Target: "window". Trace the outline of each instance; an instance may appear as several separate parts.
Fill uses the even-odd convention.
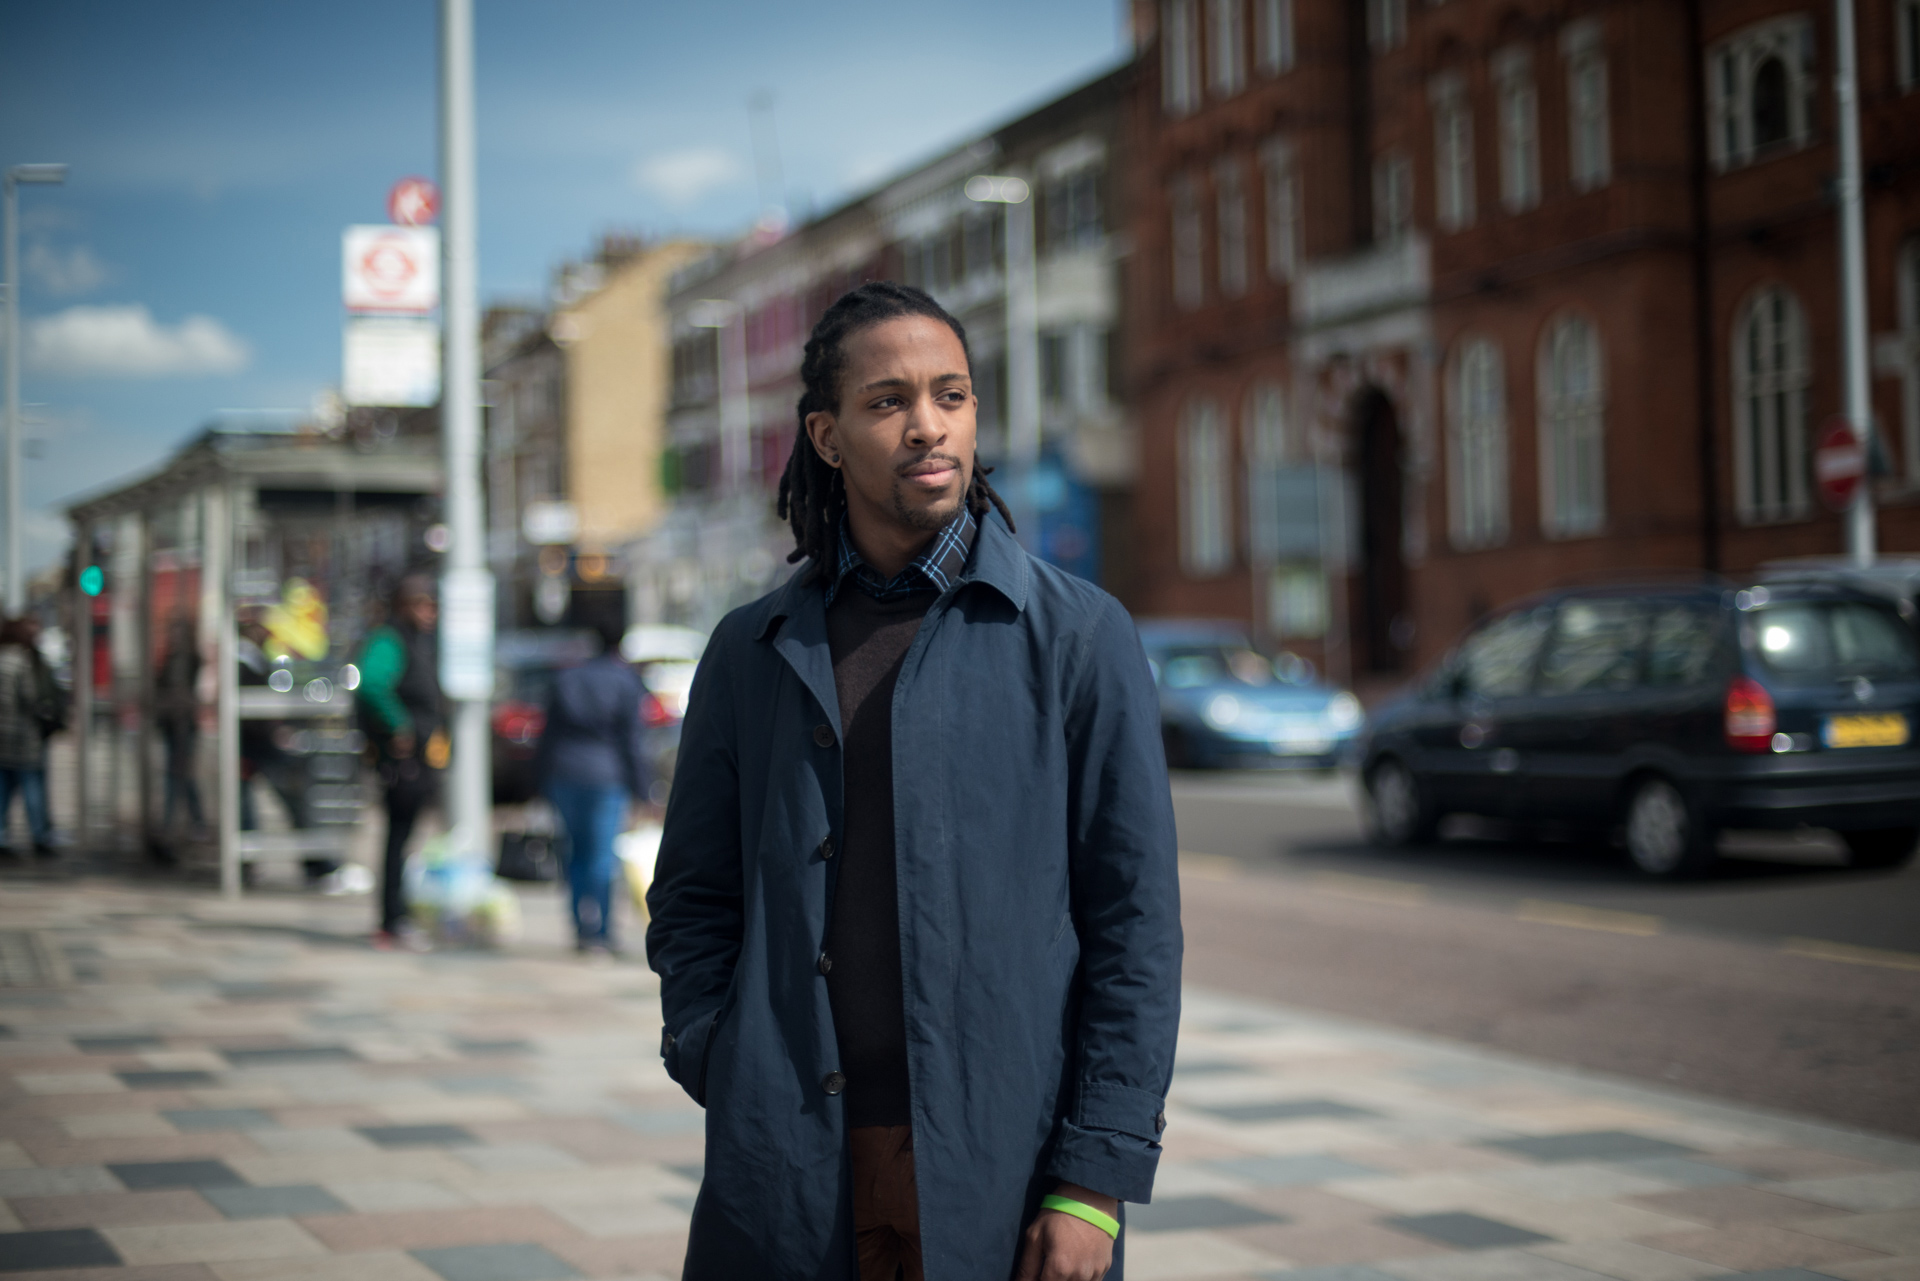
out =
[[[1411,159],[1403,152],[1396,150],[1385,153],[1376,159],[1374,173],[1374,205],[1375,239],[1383,243],[1393,243],[1401,239],[1411,229],[1413,205],[1413,172]]]
[[[1223,158],[1215,166],[1215,193],[1217,205],[1218,267],[1220,292],[1228,298],[1242,296],[1248,288],[1248,261],[1246,199],[1240,161],[1234,158]]]
[[[1553,636],[1541,662],[1536,688],[1540,693],[1560,695],[1593,692],[1616,692],[1633,688],[1638,682],[1640,658],[1646,634],[1646,613],[1641,604],[1631,599],[1568,599],[1559,606]]]
[[[1898,76],[1900,86],[1903,90],[1910,91],[1920,87],[1920,0],[1897,0],[1896,29]]]
[[[1248,492],[1247,512],[1249,552],[1255,560],[1268,564],[1278,557],[1280,544],[1279,473],[1288,461],[1289,450],[1283,394],[1278,385],[1264,381],[1255,386],[1249,396],[1245,418]]]
[[[1561,46],[1566,63],[1568,106],[1570,180],[1576,191],[1588,191],[1606,185],[1611,177],[1609,107],[1606,59],[1602,42],[1602,31],[1597,19],[1587,19],[1570,25],[1562,34]]]
[[[1049,405],[1059,405],[1069,400],[1069,333],[1056,331],[1040,334],[1039,358],[1042,401]]]
[[[1692,685],[1704,678],[1718,645],[1721,628],[1721,616],[1717,607],[1687,603],[1675,603],[1655,607],[1649,632],[1646,684],[1658,688]]]
[[[1471,115],[1463,81],[1457,73],[1449,73],[1436,78],[1430,89],[1435,125],[1436,221],[1442,229],[1456,230],[1472,225],[1475,215],[1473,145]]]
[[[1290,146],[1282,139],[1273,139],[1265,146],[1262,159],[1265,191],[1265,235],[1268,276],[1275,281],[1292,280],[1298,268],[1302,252],[1301,197]]]
[[[1449,508],[1451,541],[1457,549],[1468,550],[1493,546],[1503,542],[1508,528],[1507,480],[1508,470],[1503,361],[1498,348],[1488,339],[1471,339],[1462,344],[1451,371],[1449,403]]]
[[[1538,372],[1538,395],[1542,524],[1548,536],[1569,537],[1599,532],[1604,522],[1605,509],[1602,369],[1599,343],[1594,326],[1582,318],[1567,317],[1551,325],[1542,339]]]
[[[1811,97],[1814,90],[1812,25],[1805,16],[1795,15],[1752,25],[1709,50],[1708,67],[1711,135],[1709,141],[1714,164],[1723,170],[1748,164],[1771,153],[1803,147],[1811,141]]]
[[[1048,249],[1053,252],[1089,247],[1101,243],[1105,232],[1100,194],[1101,169],[1096,166],[1087,166],[1064,174],[1048,182],[1043,193],[1046,207],[1046,233]]]
[[[969,278],[991,275],[999,269],[1004,249],[1004,218],[991,213],[976,212],[969,215],[965,221],[962,239],[966,273]]]
[[[1406,0],[1367,0],[1368,33],[1371,44],[1376,52],[1387,52],[1403,45],[1407,37],[1407,15]]]
[[[1174,180],[1171,195],[1171,254],[1173,299],[1181,309],[1196,309],[1204,300],[1204,229],[1196,182],[1191,175],[1181,175]]]
[[[1903,451],[1909,483],[1920,486],[1920,237],[1910,237],[1901,248],[1897,269],[1897,294],[1903,381]]]
[[[1184,571],[1191,577],[1211,577],[1229,569],[1232,556],[1228,505],[1229,499],[1227,438],[1221,410],[1216,402],[1206,399],[1189,404],[1180,433],[1181,554]]]
[[[1292,69],[1295,59],[1292,0],[1255,0],[1256,28],[1256,59],[1258,70],[1265,76],[1276,76]]]
[[[1511,46],[1496,55],[1493,62],[1499,107],[1501,204],[1511,212],[1521,212],[1540,203],[1539,157],[1537,127],[1537,101],[1528,50]]]
[[[1803,314],[1797,299],[1785,289],[1770,286],[1750,300],[1736,324],[1733,379],[1736,420],[1735,474],[1739,518],[1749,523],[1794,519],[1808,515],[1809,503],[1806,458],[1806,390],[1811,380]]]
[[[1453,668],[1464,687],[1462,692],[1486,697],[1512,697],[1526,693],[1531,683],[1535,661],[1553,615],[1550,607],[1519,611],[1491,621],[1467,639]]]
[[[1200,106],[1200,80],[1197,0],[1165,0],[1162,11],[1162,70],[1163,108],[1167,115],[1177,117],[1189,114]]]
[[[1209,87],[1215,96],[1223,98],[1239,93],[1245,86],[1245,45],[1242,14],[1243,0],[1209,0],[1208,27],[1208,70]]]

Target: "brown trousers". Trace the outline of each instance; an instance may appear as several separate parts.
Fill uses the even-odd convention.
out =
[[[911,1126],[858,1126],[850,1129],[852,1203],[860,1281],[924,1281]]]

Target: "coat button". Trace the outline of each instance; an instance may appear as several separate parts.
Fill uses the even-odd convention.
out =
[[[830,859],[834,856],[835,850],[834,845],[830,837],[823,839],[818,848],[820,856],[823,860]]]
[[[1164,1132],[1167,1124],[1164,1111],[1157,1113],[1154,1119],[1154,1123],[1157,1135]]]
[[[839,1095],[845,1089],[846,1077],[840,1071],[834,1071],[827,1074],[821,1081],[821,1087],[827,1095]]]
[[[835,739],[834,732],[829,725],[823,723],[816,726],[813,731],[813,738],[817,745],[823,748],[827,748],[833,746]]]
[[[660,1052],[663,1058],[667,1056],[672,1050],[675,1044],[675,1039],[671,1032],[663,1030],[663,1033]]]
[[[824,950],[818,957],[817,965],[819,972],[823,975],[829,974],[832,968],[833,963],[831,958]]]

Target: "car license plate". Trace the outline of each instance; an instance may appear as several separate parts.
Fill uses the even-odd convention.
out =
[[[1838,715],[1827,718],[1822,738],[1827,747],[1836,749],[1862,747],[1903,746],[1910,740],[1910,729],[1907,717],[1899,713]]]

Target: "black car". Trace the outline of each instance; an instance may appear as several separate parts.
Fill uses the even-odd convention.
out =
[[[1652,877],[1688,877],[1711,867],[1721,828],[1830,827],[1846,841],[1854,866],[1891,867],[1910,859],[1920,836],[1920,643],[1894,601],[1841,583],[1800,581],[1738,586],[1718,584],[1564,590],[1525,601],[1478,625],[1413,693],[1371,715],[1360,755],[1370,831],[1382,843],[1405,844],[1431,840],[1443,816],[1464,813],[1523,823],[1560,822],[1593,832],[1620,830],[1633,864]]]

